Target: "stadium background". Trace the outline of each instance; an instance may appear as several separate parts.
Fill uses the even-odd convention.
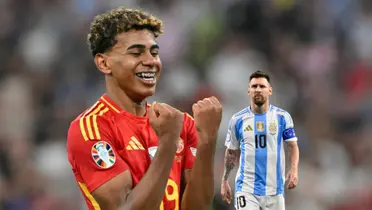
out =
[[[85,204],[75,183],[68,164],[65,151],[66,131],[71,119],[97,99],[104,92],[103,77],[95,68],[86,43],[86,36],[90,22],[95,14],[119,6],[140,7],[162,18],[165,23],[165,34],[159,38],[164,68],[156,96],[151,99],[169,103],[184,111],[190,112],[191,104],[202,96],[217,95],[223,103],[224,109],[215,167],[216,171],[216,195],[214,205],[215,210],[234,209],[221,201],[219,187],[223,169],[224,139],[228,122],[232,114],[249,104],[246,94],[249,74],[258,69],[268,71],[272,76],[274,91],[272,103],[290,111],[294,119],[301,153],[299,174],[300,182],[296,190],[286,192],[287,210],[365,210],[372,209],[372,59],[372,1],[366,0],[191,0],[0,0],[0,7],[0,170],[0,199],[3,210],[85,210]],[[234,173],[230,178],[233,187]]]

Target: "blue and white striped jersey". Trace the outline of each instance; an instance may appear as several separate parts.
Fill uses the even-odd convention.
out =
[[[293,121],[289,113],[284,110],[274,106],[270,105],[269,111],[263,114],[254,114],[248,107],[237,113],[231,118],[225,143],[225,145],[228,149],[239,150],[241,151],[239,167],[236,177],[236,184],[235,188],[236,192],[243,192],[252,193],[256,195],[275,195],[284,193],[285,171],[285,158],[283,142],[288,141],[298,141],[295,134]]]

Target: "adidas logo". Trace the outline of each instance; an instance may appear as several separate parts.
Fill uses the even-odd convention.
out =
[[[135,138],[137,137],[132,136],[130,141],[129,142],[127,148],[126,146],[126,150],[145,150],[141,143]]]
[[[249,125],[245,127],[244,132],[251,131],[253,131],[252,127]]]

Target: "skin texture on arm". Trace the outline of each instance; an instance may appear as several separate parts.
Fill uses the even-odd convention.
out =
[[[224,171],[222,179],[221,188],[221,193],[222,199],[228,203],[230,203],[232,200],[232,195],[231,188],[228,182],[228,178],[230,174],[230,173],[238,162],[240,155],[240,150],[229,149],[227,148],[225,152],[224,165]]]
[[[286,180],[288,180],[287,188],[290,189],[292,189],[296,187],[298,183],[298,173],[299,155],[299,150],[298,146],[297,141],[288,141],[286,143],[288,147],[289,156],[290,160],[290,170],[287,175]]]
[[[199,209],[203,210],[205,209],[209,209],[210,202],[213,200],[214,190],[214,168],[213,170],[214,160],[215,146],[207,145],[199,145],[198,150],[198,154],[196,158],[194,166],[190,173],[189,178],[182,200],[182,210],[190,209]]]
[[[222,181],[227,181],[231,171],[233,170],[235,166],[238,162],[240,155],[240,150],[238,150],[226,149],[225,153],[224,164],[224,171]]]

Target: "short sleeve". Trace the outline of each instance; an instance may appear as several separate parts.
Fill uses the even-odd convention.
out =
[[[197,150],[198,138],[196,130],[194,121],[192,117],[190,115],[186,114],[185,113],[184,121],[184,125],[186,129],[186,132],[187,140],[185,144],[185,159],[184,168],[187,169],[193,168],[194,163],[196,155]]]
[[[285,128],[282,135],[284,141],[297,141],[297,137],[295,133],[293,120],[291,116],[288,112],[285,112],[284,116],[285,124]]]
[[[229,123],[229,124],[225,141],[225,145],[228,149],[237,150],[238,150],[240,145],[236,134],[236,122],[233,117],[231,119]]]
[[[70,163],[74,172],[80,176],[90,192],[92,192],[106,182],[119,174],[129,169],[128,165],[125,162],[118,154],[116,148],[108,123],[103,119],[98,117],[98,118],[89,119],[82,118],[71,123],[68,133],[67,148]],[[86,123],[86,120],[90,120],[90,123]]]

